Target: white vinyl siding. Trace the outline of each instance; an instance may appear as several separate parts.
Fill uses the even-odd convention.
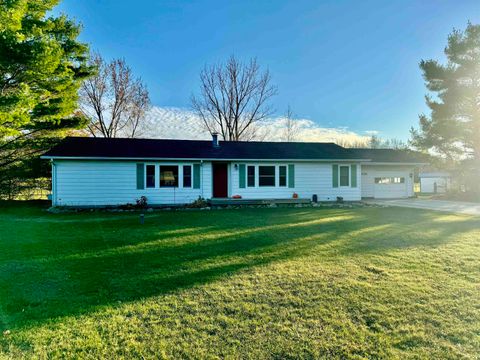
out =
[[[203,162],[200,168],[200,189],[193,188],[193,166],[192,169],[192,187],[183,187],[183,173],[184,165],[190,166],[196,162],[186,161],[143,162],[147,165],[155,165],[155,187],[137,190],[136,164],[142,161],[98,161],[76,160],[54,160],[52,171],[52,204],[60,206],[92,206],[134,204],[137,199],[146,195],[148,204],[156,205],[163,204],[187,204],[195,200],[200,196],[209,200],[212,196],[212,165],[209,161]],[[341,186],[334,188],[332,183],[333,171],[332,163],[324,162],[241,162],[246,165],[246,188],[239,188],[239,167],[233,166],[239,162],[231,162],[228,167],[228,196],[241,195],[243,199],[292,199],[295,192],[301,198],[311,199],[315,193],[320,201],[334,201],[341,196],[347,201],[357,201],[364,197],[388,198],[413,196],[413,166],[379,165],[361,165],[357,162],[357,187]],[[160,165],[171,165],[178,166],[178,187],[160,187]],[[259,186],[259,165],[275,167],[275,186]],[[375,184],[375,177],[403,177],[406,182],[397,184]],[[287,186],[280,186],[280,166],[287,166]],[[289,167],[294,164],[295,180],[293,189],[289,187]],[[253,183],[248,181],[249,166],[254,166],[254,186],[248,186]],[[349,184],[351,185],[351,164],[340,163],[339,166],[349,165]]]
[[[55,160],[55,189],[53,202],[59,206],[92,206],[134,204],[137,199],[146,195],[148,204],[180,204],[191,203],[199,197],[210,198],[212,193],[212,174],[210,162],[204,162],[200,168],[200,189],[183,188],[183,165],[190,165],[194,162],[146,162],[145,165],[156,165],[155,188],[146,188],[142,190],[136,190],[136,164],[141,161],[77,161]],[[175,187],[159,188],[159,165],[178,165],[179,187]]]
[[[258,186],[258,178],[255,187],[239,188],[239,172],[233,165],[230,169],[229,179],[232,179],[231,195],[241,195],[243,199],[289,199],[293,198],[293,193],[297,193],[300,198],[307,198],[311,199],[312,195],[316,194],[319,201],[336,201],[337,197],[342,197],[347,201],[357,201],[361,199],[361,189],[359,185],[355,188],[349,187],[343,187],[333,188],[332,181],[332,163],[300,162],[276,163],[268,162],[241,162],[249,166],[255,166],[255,173],[258,174],[258,166],[276,166],[276,186]],[[279,182],[280,166],[287,166],[287,185],[288,183],[288,164],[294,164],[295,168],[295,188],[279,186]],[[357,164],[357,184],[361,184],[360,178],[361,168],[360,164]]]

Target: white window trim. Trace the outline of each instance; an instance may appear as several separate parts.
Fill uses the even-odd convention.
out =
[[[278,165],[278,187],[281,188],[287,188],[288,186],[288,165],[280,164],[282,165]],[[285,167],[285,185],[280,185],[280,167]]]
[[[249,189],[254,189],[258,187],[258,169],[257,165],[250,165],[246,164],[246,188]],[[249,186],[248,183],[249,176],[248,175],[248,167],[253,167],[254,169],[254,184],[253,186]]]
[[[156,180],[156,184],[158,189],[176,189],[183,188],[183,164],[179,163],[161,163],[157,165],[158,169],[158,180]],[[178,170],[178,186],[167,186],[160,186],[161,170],[162,165],[163,166],[177,166]]]
[[[253,163],[245,163],[245,189],[251,189],[249,190],[257,189],[259,190],[265,188],[274,188],[283,189],[288,188],[288,184],[289,172],[288,164],[268,163],[260,163],[262,164],[257,163],[251,164]],[[275,169],[275,185],[260,186],[260,170],[259,170],[261,166],[274,167]],[[286,186],[280,186],[280,167],[285,165],[286,171]],[[248,167],[253,167],[255,171],[254,178],[254,186],[248,186]]]
[[[263,164],[261,165],[257,165],[258,170],[257,173],[257,182],[258,188],[277,188],[278,186],[278,179],[277,175],[278,171],[278,166],[274,164]],[[261,167],[273,167],[275,171],[274,178],[274,185],[265,185],[261,186],[260,183],[260,173],[259,168]]]
[[[192,189],[193,187],[193,165],[191,164],[181,164],[179,170],[179,187],[186,189]],[[186,187],[185,188],[184,181],[184,167],[186,166],[190,167],[190,186]],[[181,174],[181,178],[180,176]]]
[[[159,171],[157,171],[157,167],[156,164],[152,163],[145,163],[144,168],[144,178],[145,190],[150,189],[155,189],[159,187]],[[147,184],[147,167],[149,166],[153,166],[154,168],[154,186],[152,187],[148,187]]]

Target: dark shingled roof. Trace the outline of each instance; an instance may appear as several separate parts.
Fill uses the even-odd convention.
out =
[[[220,147],[214,148],[211,141],[187,140],[138,139],[110,138],[68,137],[58,145],[43,155],[42,158],[81,158],[144,159],[206,159],[253,160],[257,159],[266,160],[294,159],[311,160],[366,160],[371,159],[375,161],[396,161],[404,158],[393,151],[389,151],[391,160],[386,160],[387,154],[381,156],[381,160],[376,160],[375,151],[368,153],[363,150],[347,149],[332,143],[311,143],[297,142],[293,143],[277,142],[220,142]]]
[[[420,153],[414,151],[408,150],[384,149],[351,149],[351,151],[354,151],[359,157],[371,159],[372,162],[384,163],[428,163],[428,158],[424,155]]]

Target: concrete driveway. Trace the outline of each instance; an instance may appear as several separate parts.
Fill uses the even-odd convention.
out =
[[[473,215],[480,216],[480,204],[470,203],[466,202],[450,201],[436,200],[414,199],[387,199],[383,200],[369,200],[366,202],[382,205],[398,206],[403,207],[424,209],[441,211],[452,212],[462,214]]]

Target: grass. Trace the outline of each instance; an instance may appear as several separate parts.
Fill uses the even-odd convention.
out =
[[[8,203],[0,206],[0,321],[0,358],[247,358],[251,359],[326,358],[476,358],[480,352],[480,218],[401,208],[311,209],[255,209],[191,212],[147,212],[144,226],[140,225],[137,213],[110,213],[48,214],[37,205]]]

